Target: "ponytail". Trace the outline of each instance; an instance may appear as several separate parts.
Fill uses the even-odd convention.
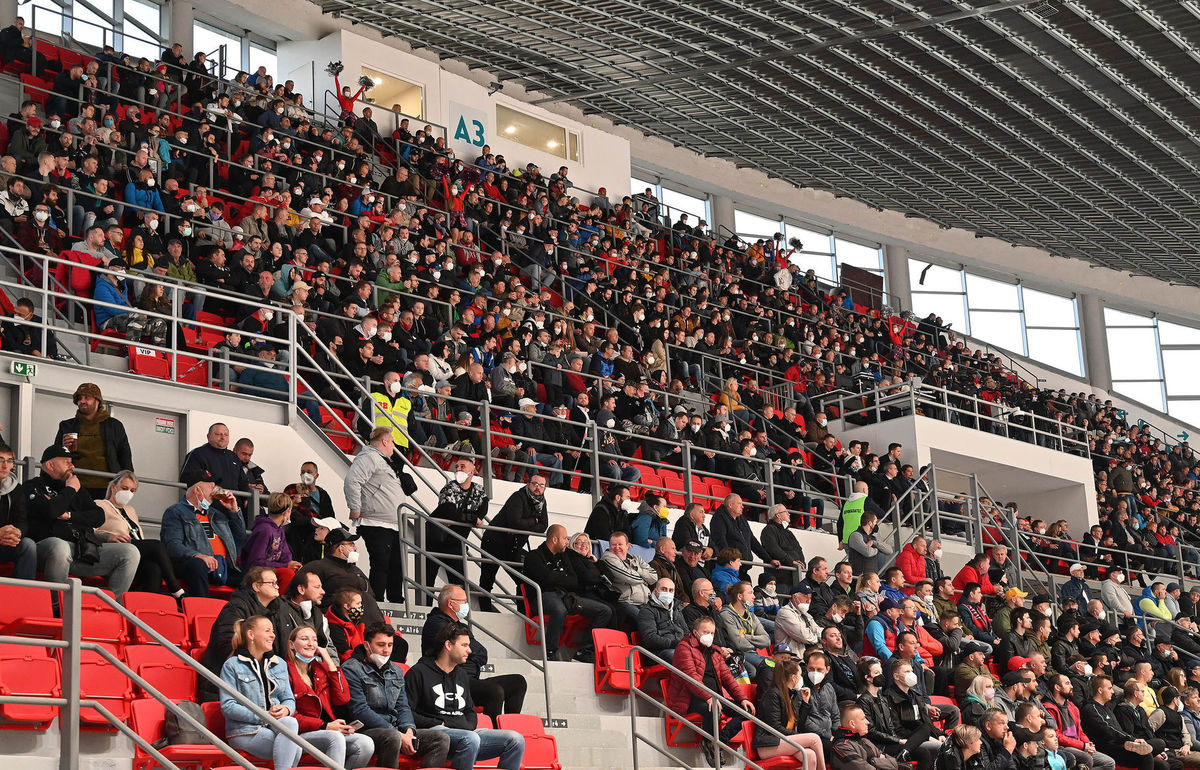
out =
[[[271,622],[269,618],[263,615],[254,615],[244,619],[239,619],[234,622],[233,629],[233,634],[231,642],[231,655],[239,649],[247,645],[246,633],[261,622]]]

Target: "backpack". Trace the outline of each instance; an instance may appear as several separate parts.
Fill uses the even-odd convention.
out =
[[[159,749],[169,745],[209,745],[211,740],[209,735],[196,729],[187,722],[175,709],[166,708],[162,737],[152,745]],[[198,703],[190,701],[182,701],[175,704],[178,709],[194,719],[202,725],[206,725],[206,719],[202,707]]]

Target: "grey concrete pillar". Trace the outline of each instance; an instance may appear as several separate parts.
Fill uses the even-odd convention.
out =
[[[710,221],[710,229],[715,233],[719,233],[722,226],[726,227],[730,231],[734,231],[734,204],[730,197],[713,193],[710,199],[710,206],[712,221]]]
[[[183,48],[185,57],[190,61],[195,53],[193,49],[194,39],[193,35],[194,13],[193,3],[189,0],[172,0],[167,6],[168,24],[168,36],[170,43],[180,43]]]
[[[912,308],[910,278],[908,264],[909,253],[907,249],[897,246],[884,245],[885,284],[888,296],[885,301],[897,312]]]
[[[1089,382],[1095,387],[1110,391],[1112,386],[1112,378],[1102,304],[1098,296],[1091,294],[1079,294],[1077,300],[1080,328],[1082,339],[1086,376]]]
[[[11,24],[13,20],[18,14],[18,0],[0,0],[0,25],[7,26]],[[32,22],[30,18],[24,19],[27,23]]]

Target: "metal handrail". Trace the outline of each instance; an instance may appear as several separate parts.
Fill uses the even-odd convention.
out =
[[[687,680],[689,685],[710,695],[713,728],[710,732],[689,721],[686,715],[676,712],[658,697],[643,690],[636,676],[631,677],[628,702],[630,717],[634,770],[639,770],[638,745],[643,742],[670,758],[680,767],[692,767],[690,763],[671,753],[661,742],[661,736],[652,737],[641,734],[637,727],[638,701],[665,715],[670,716],[688,725],[691,730],[713,743],[718,752],[728,751],[733,753],[737,762],[755,770],[767,770],[761,762],[749,758],[745,752],[721,741],[719,736],[721,709],[729,710],[755,725],[755,730],[764,730],[795,748],[802,770],[811,770],[804,750],[783,733],[746,710],[742,706],[687,674],[662,657],[639,645],[634,645],[628,651],[625,663],[629,672],[636,671],[639,660],[650,660],[652,665],[661,666],[667,674]],[[718,760],[718,768],[723,764]]]
[[[63,635],[63,668],[71,673],[63,678],[66,691],[62,699],[71,715],[71,744],[78,746],[78,715],[81,705],[80,682],[78,674],[79,652],[82,648],[80,608],[82,594],[92,595],[113,610],[138,631],[147,635],[218,690],[248,709],[273,730],[284,735],[325,767],[340,770],[340,765],[300,735],[183,651],[155,629],[132,613],[101,589],[83,585],[78,578],[69,578],[66,584],[0,578],[0,585],[63,591]],[[221,738],[208,731],[207,726],[187,715],[182,709],[100,645],[96,645],[95,650],[169,709],[179,715],[192,727],[208,735],[213,743],[246,770],[254,770],[254,765],[234,750]],[[63,751],[63,768],[78,762],[77,757],[67,757],[68,751]],[[34,646],[48,646],[45,640],[37,640]]]

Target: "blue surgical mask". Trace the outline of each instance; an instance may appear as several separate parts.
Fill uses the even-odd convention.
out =
[[[317,655],[306,656],[296,653],[295,656],[296,660],[302,662],[306,664],[310,664],[317,659]]]
[[[198,503],[199,509],[203,512],[207,512],[212,504],[208,498],[201,498]]]
[[[469,612],[469,607],[465,602],[458,607],[456,611],[456,616],[459,621],[464,621],[467,619]]]

